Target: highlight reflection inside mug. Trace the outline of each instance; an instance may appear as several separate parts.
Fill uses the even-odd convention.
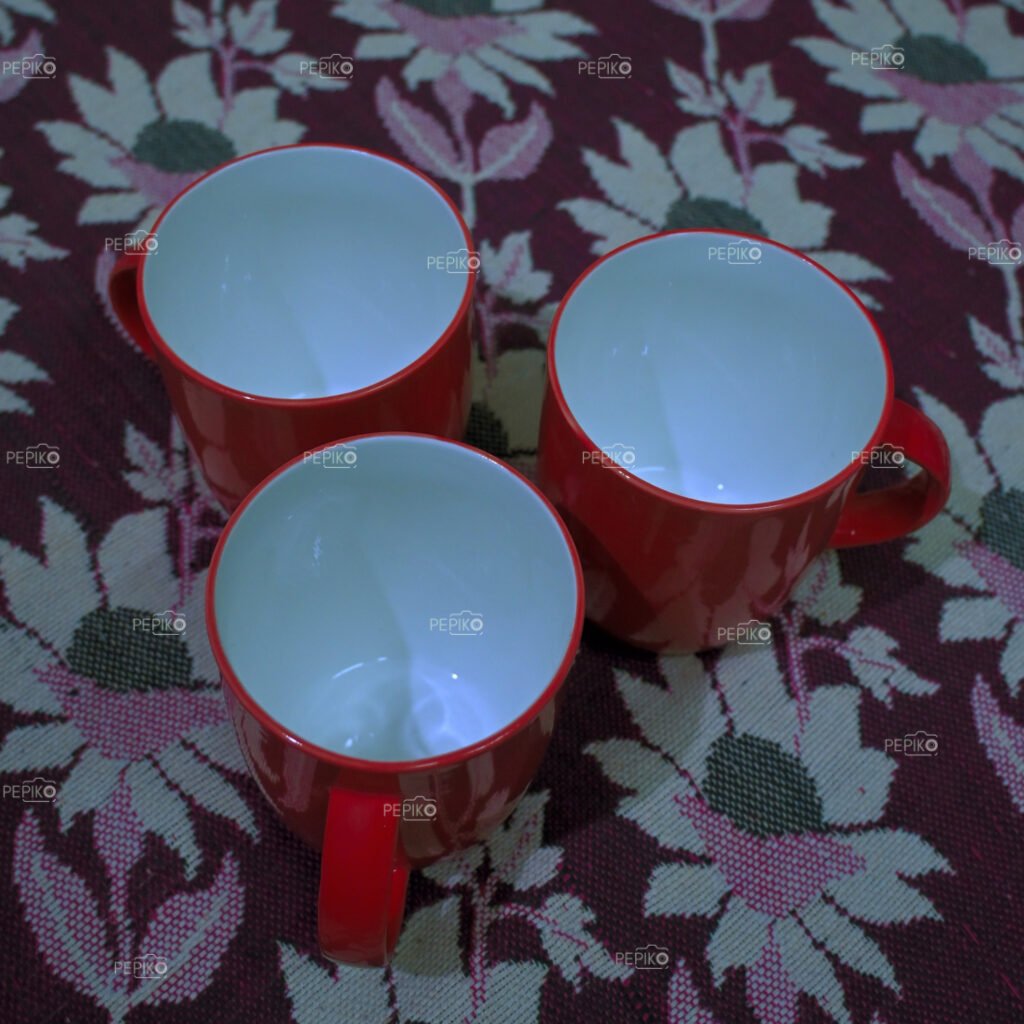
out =
[[[571,413],[595,447],[594,468],[619,466],[667,492],[710,503],[751,504],[774,501],[802,493],[836,476],[871,439],[884,408],[888,383],[883,351],[868,316],[843,288],[804,257],[765,241],[748,242],[734,235],[699,231],[665,235],[639,242],[594,265],[570,295],[556,324],[553,348],[558,383]]]
[[[404,761],[442,754],[479,742],[515,720],[538,699],[559,670],[573,636],[577,603],[575,564],[563,527],[537,493],[508,469],[474,449],[432,438],[396,434],[371,436],[331,447],[287,468],[254,496],[228,534],[216,572],[214,602],[217,633],[227,659],[246,692],[292,734],[339,754],[375,761]]]
[[[143,261],[143,293],[152,321],[167,345],[189,366],[220,384],[253,395],[291,399],[324,397],[356,390],[386,379],[428,352],[455,319],[471,282],[469,274],[445,271],[463,265],[447,254],[467,251],[468,238],[455,212],[437,188],[399,163],[365,152],[334,146],[301,146],[264,152],[229,165],[192,187],[171,206],[156,230],[156,250]]]

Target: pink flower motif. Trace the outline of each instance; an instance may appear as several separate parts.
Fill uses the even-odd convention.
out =
[[[866,861],[838,838],[819,834],[790,835],[762,838],[742,832],[724,815],[711,810],[703,801],[689,796],[679,800],[684,814],[690,819],[704,842],[709,854],[733,891],[749,906],[758,912],[781,918],[804,906],[821,895],[829,884],[847,875],[854,875],[866,869]]]
[[[64,712],[91,746],[96,747],[105,757],[117,760],[137,760],[149,754],[156,754],[194,729],[223,722],[226,714],[220,692],[195,692],[178,689],[120,692],[106,690],[92,681],[76,675],[64,666],[55,664],[41,671],[40,678],[58,696]]]
[[[438,18],[403,3],[397,3],[390,6],[389,11],[404,31],[415,37],[421,44],[439,52],[455,56],[468,50],[487,45],[502,37],[514,34],[522,34],[520,29],[507,19],[482,15],[453,18]]]
[[[773,927],[769,925],[769,939],[748,974],[747,989],[750,1000],[762,1024],[789,1024],[796,1020],[798,1004],[798,989],[783,964],[781,953],[775,940]]]
[[[147,920],[134,921],[118,906],[113,915],[104,912],[83,878],[46,849],[43,835],[34,814],[25,814],[15,833],[12,870],[38,951],[53,973],[103,1009],[109,1019],[121,1021],[134,1006],[189,1002],[209,986],[239,928],[244,910],[244,894],[235,857],[227,853],[213,882],[207,889],[177,893],[161,904]],[[141,980],[111,969],[116,960],[128,960],[134,952],[163,962],[163,973]],[[108,943],[108,925],[111,915],[116,918],[118,935],[116,952]]]
[[[874,0],[870,3],[815,4],[815,13],[833,38],[805,38],[794,41],[818,63],[829,69],[829,81],[869,99],[862,113],[861,128],[867,132],[915,131],[914,148],[929,167],[937,156],[952,157],[965,143],[973,147],[989,164],[1019,179],[1023,177],[1021,137],[1005,126],[1021,103],[1020,38],[1009,21],[1009,12],[995,4],[928,3],[935,16],[925,17],[921,7],[913,17],[907,4],[896,0]],[[853,62],[850,55],[888,45],[903,53],[901,66],[874,70]]]
[[[571,37],[595,32],[593,25],[573,13],[544,7],[544,0],[520,0],[513,4],[475,3],[468,5],[449,3],[394,2],[390,0],[337,0],[333,15],[365,27],[371,23],[375,31],[361,35],[353,53],[356,61],[408,57],[401,74],[409,89],[423,82],[435,82],[452,72],[460,78],[468,91],[498,105],[507,119],[513,117],[517,108],[509,88],[512,83],[553,95],[556,89],[536,64],[586,56]]]
[[[978,541],[956,545],[959,551],[983,579],[988,589],[996,595],[1015,619],[1024,620],[1024,573],[1002,556]]]
[[[698,20],[759,20],[768,10],[774,0],[747,0],[739,4],[717,0],[652,0],[659,6],[676,14]]]
[[[128,156],[123,156],[112,160],[111,165],[121,172],[128,178],[133,190],[144,197],[148,201],[148,205],[159,208],[165,206],[187,186],[200,175],[202,171],[188,172],[166,172]]]
[[[971,703],[978,735],[989,758],[1018,810],[1024,813],[1024,728],[1016,723],[1009,714],[1003,714],[989,685],[979,675],[971,695]]]
[[[20,45],[16,45],[9,49],[0,50],[0,62],[19,61],[26,55],[39,53],[42,49],[42,39],[38,31],[33,29]],[[29,83],[30,79],[17,74],[5,74],[0,80],[0,103],[6,102],[18,95],[25,86]]]
[[[123,770],[113,794],[97,809],[94,830],[96,847],[107,868],[111,886],[110,899],[118,929],[123,929],[126,915],[130,870],[143,854],[145,829],[133,807],[131,789],[125,780]],[[125,950],[125,935],[118,933],[118,950]]]
[[[34,814],[24,814],[15,832],[11,870],[25,908],[25,918],[35,936],[38,948],[44,960],[57,976],[80,991],[89,993],[98,991],[107,980],[112,978],[104,924],[98,912],[94,897],[83,879],[46,850],[42,831]]]
[[[1012,89],[995,83],[986,82],[946,84],[928,82],[908,75],[893,75],[889,80],[905,99],[920,106],[928,116],[933,116],[946,123],[963,127],[980,125],[993,114],[1007,106],[1020,103],[1020,95]]]

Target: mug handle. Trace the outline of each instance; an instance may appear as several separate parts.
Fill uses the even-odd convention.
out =
[[[864,493],[853,493],[847,500],[829,544],[833,548],[855,547],[892,540],[918,529],[928,523],[944,507],[950,492],[950,456],[946,440],[935,423],[915,407],[896,398],[881,442],[902,449],[906,458],[921,466],[921,472],[890,486]]]
[[[403,920],[409,868],[399,844],[399,817],[385,813],[385,805],[396,802],[394,797],[336,787],[331,790],[324,834],[318,907],[319,944],[324,957],[337,962],[376,966],[385,966],[392,957]]]
[[[137,292],[138,273],[141,268],[142,255],[133,253],[120,256],[112,269],[108,282],[108,293],[115,315],[143,353],[152,359],[155,355],[154,346],[142,318],[138,303]]]

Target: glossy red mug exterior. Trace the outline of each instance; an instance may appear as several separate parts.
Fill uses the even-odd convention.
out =
[[[698,230],[661,233],[628,243],[598,260],[579,277],[558,307],[548,342],[548,379],[540,430],[538,481],[571,530],[584,568],[588,617],[619,639],[656,651],[690,652],[734,642],[760,643],[771,636],[767,617],[777,612],[808,565],[824,550],[896,539],[926,524],[946,503],[950,485],[950,454],[940,430],[923,413],[894,397],[891,362],[882,335],[870,314],[849,288],[813,260],[774,241],[731,232]],[[857,487],[868,465],[899,469],[906,460],[921,467],[915,476],[860,494]]]
[[[471,307],[476,264],[468,229],[454,204],[434,182],[407,164],[372,151],[331,144],[300,144],[254,152],[219,166],[190,184],[167,206],[137,250],[118,259],[108,283],[114,313],[142,351],[157,362],[172,405],[214,495],[229,512],[274,469],[295,455],[339,437],[376,430],[406,430],[456,438],[464,433],[470,406]]]
[[[249,770],[288,828],[323,853],[318,911],[320,947],[329,960],[376,966],[389,962],[401,927],[409,872],[481,839],[507,819],[539,768],[554,725],[557,700],[579,645],[584,605],[580,564],[567,531],[540,490],[504,463],[462,443],[414,434],[380,433],[322,447],[284,465],[246,498],[231,516],[210,563],[205,621],[234,727]]]

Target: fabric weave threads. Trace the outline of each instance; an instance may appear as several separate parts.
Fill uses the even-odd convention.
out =
[[[1024,16],[1019,4],[847,0],[808,4],[647,0],[635,5],[524,0],[360,0],[60,6],[36,0],[0,7],[0,185],[0,596],[0,826],[6,870],[0,907],[0,1019],[23,1024],[57,1021],[382,1022],[768,1024],[1010,1024],[1024,1019],[1024,819],[1024,327],[1021,317],[1024,151],[1020,125]],[[154,369],[113,321],[105,287],[116,258],[180,189],[219,160],[268,146],[323,139],[370,147],[413,163],[447,189],[468,220],[479,253],[470,440],[532,473],[544,376],[544,344],[557,301],[592,258],[644,233],[696,225],[768,235],[806,252],[855,288],[888,338],[899,396],[931,415],[951,444],[955,483],[948,509],[918,535],[880,547],[824,554],[771,625],[773,642],[689,657],[654,658],[587,628],[544,765],[510,822],[486,842],[413,875],[399,953],[387,971],[330,966],[315,948],[319,858],[283,829],[246,771],[225,711],[202,621],[206,567],[224,519],[198,475]]]

